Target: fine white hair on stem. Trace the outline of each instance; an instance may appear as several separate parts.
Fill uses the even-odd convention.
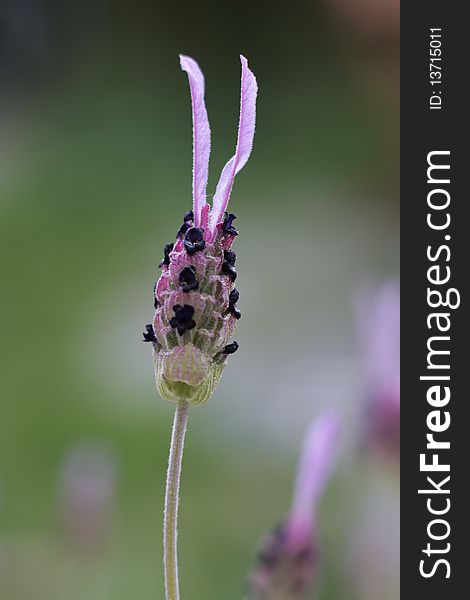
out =
[[[187,424],[189,407],[187,402],[181,401],[176,406],[172,432],[166,485],[164,519],[164,571],[166,600],[179,600],[179,590],[177,544],[178,507],[179,503],[179,491],[184,443]]]

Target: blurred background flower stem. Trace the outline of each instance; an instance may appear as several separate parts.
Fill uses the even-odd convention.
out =
[[[166,485],[164,517],[164,567],[166,600],[179,600],[178,564],[177,557],[177,529],[179,494],[180,480],[183,452],[189,407],[187,401],[180,401],[176,406],[172,432]]]

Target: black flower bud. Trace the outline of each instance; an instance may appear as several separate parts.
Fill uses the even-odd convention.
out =
[[[222,227],[222,231],[226,234],[234,236],[237,236],[239,233],[233,226],[232,222],[236,219],[236,215],[232,213],[225,212],[224,217],[223,225]]]
[[[234,266],[230,265],[228,262],[224,261],[222,265],[222,274],[228,275],[231,281],[234,283],[237,277],[237,272]]]
[[[152,324],[148,324],[145,326],[146,330],[143,334],[143,341],[146,342],[153,342],[157,341],[154,332]]]
[[[173,249],[174,245],[173,243],[169,243],[164,246],[164,257],[159,266],[161,267],[164,265],[168,266],[170,263],[170,254]]]
[[[177,329],[179,335],[183,335],[185,331],[188,331],[194,328],[196,324],[192,317],[194,316],[194,307],[190,305],[184,304],[184,306],[177,304],[172,307],[175,315],[169,322],[172,327]]]
[[[230,250],[224,250],[224,259],[230,266],[234,266],[236,261],[236,254],[234,251]]]
[[[239,344],[235,341],[233,341],[233,342],[227,345],[223,348],[223,353],[227,355],[232,354],[233,354],[238,350],[239,346]]]
[[[203,231],[201,228],[194,227],[190,227],[186,232],[185,237],[184,244],[187,254],[191,256],[195,254],[196,252],[204,250],[205,246],[205,243]]]
[[[183,292],[187,292],[198,289],[199,284],[196,278],[196,269],[191,265],[190,265],[183,268],[180,273],[178,279],[179,286],[182,287]]]

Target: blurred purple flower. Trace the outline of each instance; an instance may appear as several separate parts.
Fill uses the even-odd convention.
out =
[[[365,382],[368,401],[367,406],[365,434],[367,446],[395,455],[399,453],[400,437],[400,295],[398,282],[391,280],[382,284],[375,294],[360,294],[358,305],[357,316],[359,335],[362,345]]]
[[[209,398],[217,385],[227,361],[227,357],[239,348],[236,342],[228,343],[241,314],[236,305],[239,295],[234,285],[237,274],[235,266],[236,255],[231,246],[238,233],[233,224],[236,215],[226,212],[235,176],[246,163],[252,150],[255,128],[257,83],[245,57],[240,56],[242,70],[239,126],[235,154],[226,164],[222,171],[211,206],[206,201],[210,147],[210,128],[204,100],[204,77],[198,65],[191,57],[181,55],[180,60],[181,67],[188,75],[192,104],[193,136],[193,208],[184,215],[184,221],[178,231],[175,243],[165,245],[161,276],[155,285],[154,296],[155,311],[152,324],[147,325],[144,340],[153,343],[157,388],[164,399],[200,404]]]
[[[85,441],[79,443],[66,452],[61,463],[59,478],[59,502],[62,521],[68,540],[76,546],[88,549],[92,547],[97,548],[107,539],[115,497],[116,475],[116,467],[113,454],[106,444]]]
[[[339,420],[337,414],[329,411],[324,413],[312,423],[306,435],[300,459],[291,508],[279,527],[269,534],[263,542],[250,578],[248,600],[302,600],[307,597],[318,567],[316,511],[335,463],[339,428]]]

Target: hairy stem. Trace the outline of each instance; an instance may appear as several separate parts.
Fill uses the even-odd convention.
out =
[[[166,485],[164,519],[164,568],[166,600],[179,600],[178,566],[177,557],[177,528],[179,493],[182,459],[188,415],[188,402],[181,401],[176,405],[171,441]]]

